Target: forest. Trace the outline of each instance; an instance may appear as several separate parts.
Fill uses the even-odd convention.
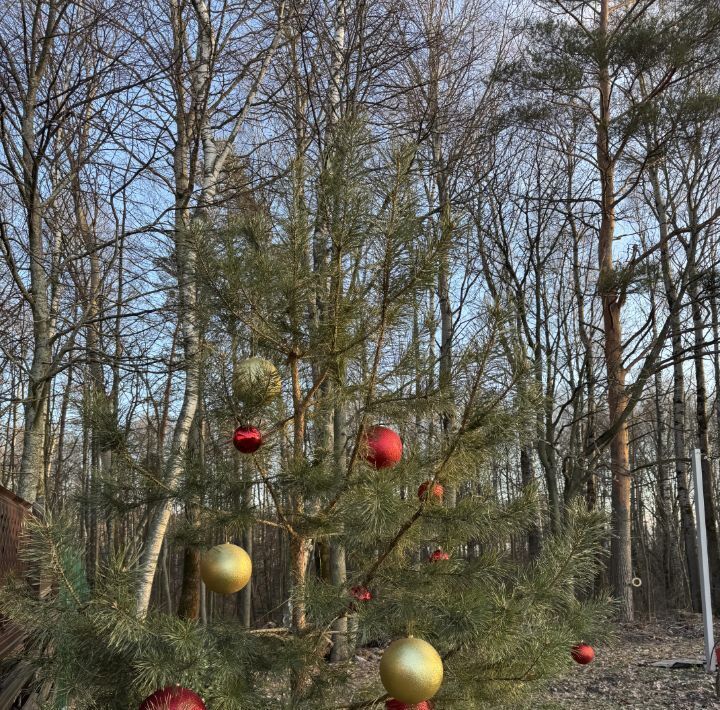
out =
[[[28,634],[21,650],[4,659],[31,669],[29,684],[47,708],[330,709],[523,707],[529,694],[573,667],[579,648],[611,639],[614,626],[702,610],[691,452],[699,448],[713,610],[720,606],[720,7],[712,0],[5,0],[0,17],[0,487],[27,512],[14,568],[0,591],[0,614]],[[375,668],[360,673],[361,654],[391,643]]]

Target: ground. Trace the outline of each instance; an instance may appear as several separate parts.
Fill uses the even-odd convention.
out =
[[[715,697],[715,676],[707,673],[701,668],[670,669],[651,667],[645,664],[675,658],[702,658],[704,654],[702,628],[699,615],[688,615],[682,618],[619,627],[615,638],[610,644],[596,646],[596,660],[588,666],[577,666],[567,675],[554,681],[526,707],[536,710],[578,710],[653,709],[694,710],[702,708],[720,708],[720,700]],[[715,628],[716,639],[720,639],[720,628]]]
[[[567,674],[550,682],[524,703],[503,710],[653,710],[664,708],[675,710],[698,710],[702,708],[720,708],[720,700],[715,697],[715,675],[706,673],[702,667],[675,669],[651,667],[649,663],[677,658],[701,660],[705,654],[701,621],[699,615],[688,615],[646,623],[618,626],[612,642],[607,644],[595,644],[596,660],[588,666],[573,665]],[[354,659],[356,674],[376,675],[381,648],[359,649]],[[715,630],[715,638],[720,641],[720,624]]]

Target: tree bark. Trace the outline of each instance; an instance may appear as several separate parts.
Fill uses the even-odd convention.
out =
[[[532,485],[534,481],[534,477],[532,467],[532,448],[526,445],[521,447],[520,454],[521,481],[524,488]],[[539,556],[541,549],[541,541],[540,532],[536,523],[532,523],[529,528],[528,533],[528,555],[530,560],[534,560]]]
[[[18,492],[21,497],[31,502],[35,501],[44,470],[44,445],[51,359],[51,317],[42,228],[41,198],[37,184],[34,123],[36,110],[37,87],[41,77],[41,67],[29,79],[28,91],[24,103],[24,114],[21,127],[23,143],[22,157],[23,187],[22,195],[26,212],[28,233],[31,306],[33,322],[33,352],[28,389],[25,405],[25,423]],[[51,5],[47,26],[51,27],[54,10]]]
[[[180,618],[195,620],[199,618],[200,612],[200,585],[201,581],[200,570],[200,551],[196,546],[188,545],[184,548],[183,565],[183,572],[180,596],[177,613]]]
[[[664,601],[667,608],[672,604],[675,596],[675,547],[673,531],[672,496],[668,467],[666,463],[665,440],[665,425],[662,401],[662,379],[661,370],[656,370],[654,377],[655,431],[655,452],[657,463],[657,502],[659,531],[658,535],[661,549],[662,572],[664,592]],[[655,284],[650,291],[653,333],[654,340],[658,337],[657,331],[655,297]]]
[[[673,453],[675,464],[675,476],[683,545],[688,573],[692,611],[700,612],[701,608],[701,601],[696,536],[696,529],[689,491],[688,478],[687,449],[685,433],[686,422],[685,401],[685,376],[683,366],[683,351],[681,317],[681,309],[677,307],[678,295],[672,272],[668,240],[668,219],[666,202],[661,190],[657,168],[651,168],[649,173],[653,190],[653,198],[659,226],[661,244],[660,253],[665,295],[671,319],[670,328],[670,336],[673,360],[673,394],[672,417]]]
[[[714,613],[720,612],[720,541],[718,537],[718,526],[712,469],[709,458],[709,447],[706,384],[703,358],[705,346],[704,331],[704,323],[699,296],[697,271],[695,267],[694,255],[688,255],[689,269],[688,293],[690,297],[693,328],[693,358],[696,382],[696,415],[698,446],[701,452],[701,459],[705,513],[705,524],[707,536],[709,570],[711,579],[711,591]]]
[[[601,191],[601,219],[598,242],[599,279],[598,288],[601,297],[604,329],[604,353],[608,384],[608,399],[609,421],[614,423],[629,405],[625,387],[626,375],[623,363],[622,322],[621,318],[623,301],[614,268],[613,247],[615,228],[615,165],[610,146],[611,100],[611,85],[607,53],[609,12],[609,0],[601,0],[600,6],[598,42],[603,44],[598,70],[598,83],[600,106],[600,119],[596,127],[597,147],[597,161]],[[614,595],[619,601],[621,618],[625,621],[632,621],[634,617],[632,586],[631,497],[628,423],[624,421],[610,443],[611,471],[611,542],[610,575]]]
[[[199,390],[199,338],[196,319],[196,247],[189,223],[188,206],[192,189],[189,164],[193,151],[193,133],[184,103],[184,93],[180,91],[175,119],[176,135],[173,163],[175,186],[175,250],[178,286],[178,305],[177,316],[181,331],[185,366],[185,382],[182,405],[174,429],[171,447],[164,469],[164,481],[166,488],[172,491],[178,484],[185,469],[185,450],[197,407]],[[152,513],[140,563],[140,579],[136,593],[136,607],[138,616],[143,617],[147,614],[153,582],[160,552],[172,511],[174,501],[170,492]],[[181,9],[176,0],[172,4],[174,54],[177,64],[174,69],[178,74],[178,91],[183,84],[182,65],[184,28],[182,28]],[[200,97],[191,96],[196,112]]]

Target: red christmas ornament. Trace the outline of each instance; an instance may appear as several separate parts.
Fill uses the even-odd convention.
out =
[[[377,469],[389,468],[394,466],[401,460],[403,447],[401,437],[392,429],[382,426],[373,426],[368,429],[365,436],[362,458],[370,465]]]
[[[233,444],[239,452],[247,454],[253,453],[259,449],[263,443],[262,434],[258,428],[250,426],[240,426],[235,429],[233,437]]]
[[[362,602],[366,602],[372,600],[372,594],[366,587],[362,586],[356,586],[351,588],[351,593],[354,598],[358,601]]]
[[[157,691],[144,700],[140,706],[139,710],[206,710],[206,706],[202,698],[192,690],[178,686],[168,686]]]
[[[437,500],[442,500],[444,493],[444,488],[440,483],[436,483],[431,486],[431,481],[425,481],[418,487],[418,498],[422,500],[429,498]]]
[[[418,704],[407,704],[393,698],[387,700],[385,706],[386,710],[432,710],[432,706],[429,701],[423,701]]]
[[[591,663],[595,657],[594,649],[590,645],[583,643],[572,646],[571,653],[572,657],[578,664],[585,665]]]
[[[446,561],[450,559],[449,554],[440,549],[437,549],[430,555],[429,560],[431,562]]]

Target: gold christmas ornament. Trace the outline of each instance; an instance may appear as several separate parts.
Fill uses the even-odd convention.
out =
[[[233,594],[246,586],[250,579],[252,571],[252,560],[244,549],[231,543],[225,543],[216,546],[207,551],[201,558],[201,577],[208,590],[222,594]]]
[[[415,704],[432,698],[440,688],[443,678],[443,668],[442,659],[432,645],[423,640],[411,637],[395,640],[385,651],[380,662],[380,675],[383,686],[392,697],[404,703]]]
[[[277,396],[281,393],[281,379],[275,366],[269,361],[260,357],[250,357],[240,362],[234,374],[234,395],[248,405],[258,406]]]

